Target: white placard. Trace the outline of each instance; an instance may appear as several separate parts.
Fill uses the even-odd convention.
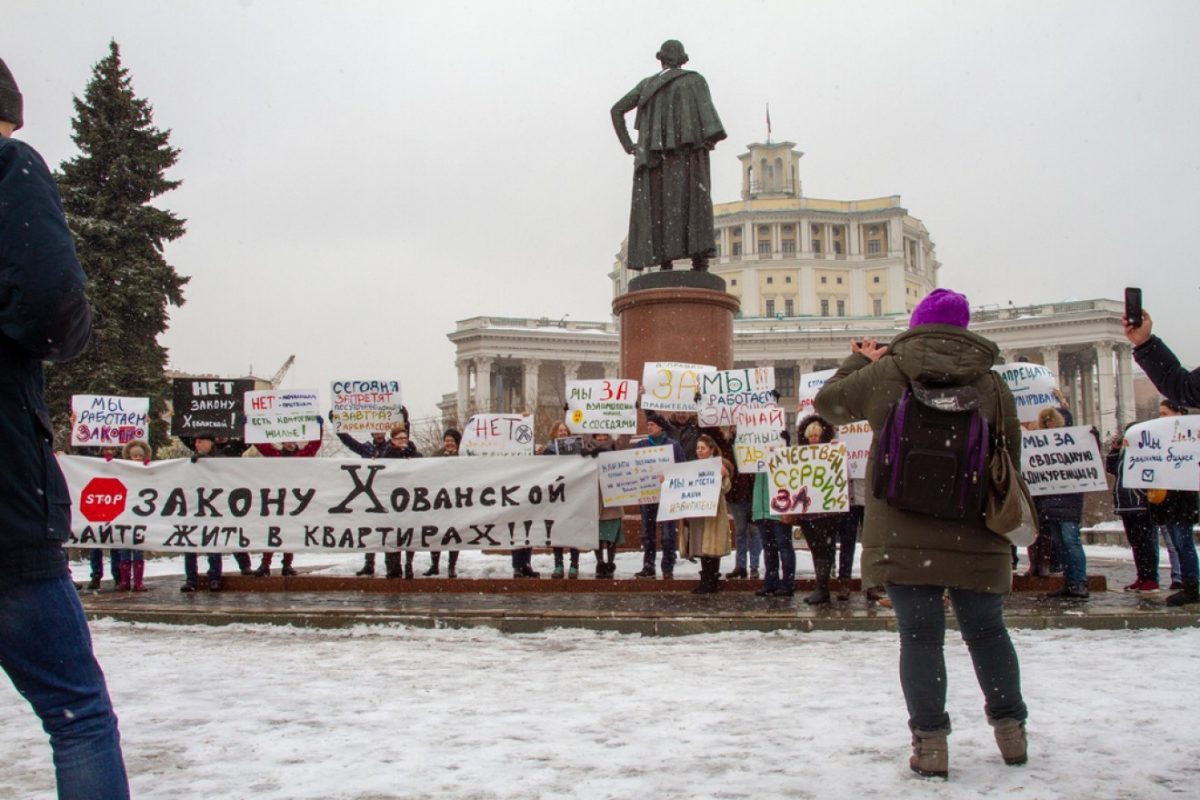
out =
[[[612,507],[659,503],[660,489],[660,480],[665,468],[674,463],[673,447],[669,445],[662,446],[640,447],[616,451],[601,452],[595,459],[598,465],[601,497],[605,507]]]
[[[749,369],[723,370],[711,373],[700,373],[699,378],[697,409],[699,427],[719,427],[739,424],[736,420],[738,409],[744,407],[756,408],[777,405],[777,399],[774,394],[775,384],[775,367],[760,367]]]
[[[637,381],[621,379],[609,380],[569,380],[566,386],[567,396],[566,423],[571,433],[608,433],[612,436],[637,433],[637,405],[639,385]]]
[[[697,408],[695,397],[700,387],[700,375],[717,372],[716,367],[712,366],[670,362],[648,362],[644,365],[643,380],[644,391],[641,400],[641,409],[646,410],[695,412]]]
[[[470,456],[499,456],[532,455],[534,451],[533,417],[519,414],[476,414],[469,419],[462,432],[463,436],[460,446],[460,454]]]
[[[836,439],[845,444],[847,449],[848,475],[851,480],[865,479],[867,462],[869,457],[873,438],[873,432],[868,421],[861,420],[837,427]]]
[[[320,402],[318,389],[289,389],[285,390],[264,390],[247,392],[244,397],[245,431],[245,442],[251,444],[265,443],[276,444],[286,442],[305,442],[321,439],[321,432],[318,420],[320,413]]]
[[[735,458],[739,472],[766,472],[768,459],[773,450],[786,444],[780,435],[786,426],[785,410],[776,405],[755,408],[743,407],[739,408],[735,417],[736,435],[734,446]]]
[[[97,395],[72,395],[71,434],[70,445],[75,446],[122,446],[132,440],[149,440],[148,418],[149,410],[149,398],[143,398]]]
[[[204,458],[142,463],[67,456],[60,458],[72,500],[71,546],[129,548],[160,551],[359,551],[501,549],[550,546],[590,550],[597,546],[596,463],[590,458],[515,457],[506,459],[264,459]]]
[[[1004,381],[1012,393],[1017,407],[1018,417],[1021,422],[1032,422],[1037,420],[1039,412],[1046,407],[1058,408],[1062,404],[1055,394],[1058,387],[1057,378],[1053,370],[1042,365],[1028,362],[1016,362],[992,367]]]
[[[1096,440],[1088,426],[1074,426],[1022,432],[1021,472],[1033,496],[1100,491],[1108,491],[1106,472]]]
[[[1127,445],[1125,449],[1123,479],[1124,485],[1129,488],[1155,488],[1196,491],[1200,488],[1200,415],[1161,418],[1138,424],[1124,432]]]
[[[360,433],[389,432],[395,425],[405,422],[401,410],[402,404],[400,383],[396,380],[336,380],[331,382],[331,391],[334,431],[338,433]]]
[[[664,521],[691,518],[715,517],[719,506],[721,485],[721,458],[709,458],[701,460],[695,460],[670,465],[664,471],[657,520]]]
[[[847,448],[842,442],[776,449],[768,464],[772,491],[771,512],[780,515],[799,515],[848,511],[849,497],[847,466]]]
[[[797,389],[798,402],[797,413],[797,420],[811,414],[816,413],[814,403],[816,395],[828,380],[838,371],[834,368],[801,375],[799,381]]]

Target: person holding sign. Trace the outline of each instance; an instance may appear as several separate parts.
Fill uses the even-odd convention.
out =
[[[623,538],[623,526],[624,506],[605,507],[603,500],[603,491],[598,491],[599,513],[598,548],[594,551],[596,562],[595,577],[599,579],[612,579],[615,574],[615,553]],[[597,432],[589,436],[584,446],[584,455],[595,457],[627,446],[627,436],[621,437],[620,443],[604,432]]]
[[[830,583],[835,562],[839,536],[848,512],[835,513],[823,513],[799,515],[790,519],[798,523],[808,545],[814,566],[816,585],[814,591],[804,598],[806,605],[826,605],[831,602]],[[819,415],[810,415],[800,421],[797,428],[800,440],[812,445],[832,442],[835,437],[835,428]]]
[[[560,421],[553,426],[550,443],[538,447],[536,452],[541,455],[572,455],[578,453],[580,449],[575,445],[580,440],[572,434],[565,421]],[[553,547],[554,567],[551,577],[555,579],[562,579],[564,575],[564,548]],[[578,549],[570,548],[570,565],[566,575],[569,579],[578,579],[580,553]]]
[[[792,525],[783,521],[771,508],[771,500],[774,493],[768,472],[760,472],[755,475],[751,515],[753,524],[758,527],[763,548],[763,585],[755,594],[760,597],[793,597],[795,588],[795,567],[796,559]],[[779,433],[785,445],[790,445],[790,435],[786,429]]]
[[[194,452],[191,458],[193,463],[200,458],[220,457],[214,437],[205,433],[180,439]],[[184,553],[185,582],[180,588],[181,593],[194,593],[199,589],[198,554],[194,552]],[[222,576],[223,570],[222,553],[207,553],[208,576],[208,587],[211,592],[218,592],[222,587]],[[249,554],[241,553],[247,565],[242,569],[243,574],[249,574]]]
[[[696,460],[701,461],[712,458],[720,459],[721,484],[716,515],[711,517],[689,518],[683,540],[683,551],[689,557],[699,556],[701,564],[699,585],[692,592],[698,594],[716,593],[719,589],[720,559],[730,553],[729,538],[729,518],[725,496],[731,487],[732,465],[722,454],[717,442],[709,434],[701,434],[695,442]]]
[[[1128,444],[1123,432],[1114,437],[1110,445],[1110,451],[1106,457],[1106,471],[1115,477],[1112,493],[1114,511],[1120,518],[1133,555],[1136,571],[1136,580],[1123,588],[1127,592],[1158,592],[1159,549],[1157,543],[1157,533],[1150,516],[1144,490],[1126,487],[1124,451]],[[1137,422],[1131,422],[1125,426],[1125,432]]]
[[[1081,492],[1050,495],[1038,495],[1033,497],[1038,516],[1039,538],[1044,536],[1056,544],[1064,564],[1065,582],[1060,590],[1047,594],[1046,597],[1073,600],[1087,600],[1089,596],[1086,571],[1086,557],[1080,539],[1080,529],[1084,497]],[[1046,407],[1039,413],[1037,429],[1044,430],[1065,427],[1066,421],[1058,409]]]
[[[274,458],[278,457],[289,458],[293,457],[306,458],[315,457],[320,450],[322,443],[320,432],[324,429],[322,422],[318,416],[318,436],[314,439],[304,443],[296,442],[284,442],[278,447],[268,443],[259,443],[254,446],[264,458]],[[262,553],[260,564],[253,574],[257,577],[269,577],[274,553],[269,550]],[[297,573],[293,567],[294,553],[284,553],[282,558],[281,573],[283,577],[295,576]]]
[[[633,576],[640,579],[652,579],[656,577],[655,564],[658,540],[661,536],[662,556],[661,565],[663,580],[672,579],[676,555],[677,526],[674,520],[658,523],[657,516],[659,507],[658,503],[640,505],[643,543],[643,569]],[[651,411],[646,413],[646,425],[647,437],[633,446],[637,447],[670,446],[676,463],[687,460],[679,442],[670,438],[667,433],[668,422],[659,414]]]
[[[144,552],[140,549],[118,549],[113,551],[117,561],[117,570],[119,577],[116,589],[122,591],[144,592]],[[151,451],[148,443],[141,440],[134,440],[127,443],[122,450],[122,459],[140,462],[144,465],[151,464]]]
[[[1018,659],[1003,618],[1004,597],[1011,589],[1011,553],[1008,541],[987,529],[981,509],[961,518],[945,518],[889,506],[885,498],[874,493],[867,498],[861,563],[864,586],[885,585],[897,618],[900,638],[900,681],[908,711],[913,750],[909,768],[926,777],[947,777],[950,718],[946,711],[945,616],[942,597],[947,588],[985,700],[985,712],[1004,762],[1013,766],[1027,762],[1025,727],[1027,709],[1022,696]],[[925,392],[929,386],[951,389],[968,386],[977,397],[991,432],[1003,429],[1013,462],[1020,463],[1021,436],[1016,404],[1009,389],[991,374],[1000,352],[996,344],[967,329],[971,314],[966,296],[939,288],[925,297],[912,312],[909,329],[881,348],[873,339],[851,342],[851,353],[815,397],[816,411],[836,425],[866,419],[874,431],[882,431],[894,407],[916,387]],[[868,474],[874,476],[881,466],[880,435],[876,434],[868,462]]]
[[[1152,521],[1164,531],[1170,543],[1174,545],[1179,565],[1181,587],[1179,591],[1167,597],[1165,603],[1170,606],[1178,606],[1200,602],[1200,573],[1193,529],[1198,520],[1198,493],[1194,491],[1168,490],[1151,488],[1146,492]],[[1160,404],[1160,417],[1181,416],[1187,409],[1165,397]]]

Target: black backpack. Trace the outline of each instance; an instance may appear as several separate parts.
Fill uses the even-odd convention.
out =
[[[979,516],[982,512],[987,484],[987,467],[989,452],[989,424],[981,409],[983,398],[973,386],[933,386],[910,381],[899,399],[891,405],[880,434],[873,477],[873,494],[899,509],[951,520]]]

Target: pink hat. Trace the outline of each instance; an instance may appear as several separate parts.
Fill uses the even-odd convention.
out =
[[[967,328],[970,318],[970,310],[967,297],[951,290],[938,288],[928,295],[915,307],[910,319],[910,328],[925,324],[944,324]]]

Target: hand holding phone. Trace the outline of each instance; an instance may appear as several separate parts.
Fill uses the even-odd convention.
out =
[[[1140,288],[1132,287],[1125,288],[1125,316],[1127,323],[1135,329],[1141,327],[1143,320],[1142,291]]]

